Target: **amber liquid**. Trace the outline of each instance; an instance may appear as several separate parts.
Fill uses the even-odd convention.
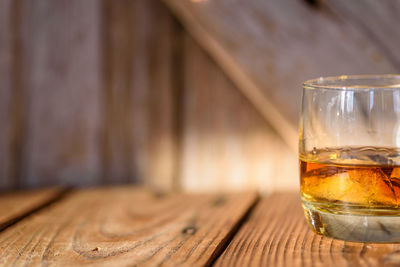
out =
[[[301,192],[303,203],[313,210],[317,210],[330,213],[339,214],[381,215],[396,216],[400,216],[400,150],[389,148],[367,147],[346,147],[344,148],[338,148],[316,149],[300,156],[300,160]]]

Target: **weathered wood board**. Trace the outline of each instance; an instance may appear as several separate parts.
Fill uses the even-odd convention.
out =
[[[328,238],[313,233],[309,228],[305,220],[298,193],[277,193],[264,198],[257,206],[222,255],[217,261],[215,266],[398,266],[400,262],[399,252],[400,244],[380,244],[349,242]]]
[[[85,185],[89,184],[139,182],[162,190],[181,188],[199,191],[257,187],[264,191],[297,186],[294,154],[297,150],[297,122],[300,104],[301,82],[314,76],[359,73],[391,73],[400,71],[400,53],[397,48],[400,36],[397,30],[399,5],[394,1],[379,3],[368,0],[355,4],[351,1],[264,1],[260,0],[240,1],[217,0],[213,1],[163,0],[164,6],[158,0],[74,1],[61,0],[21,1],[0,0],[0,148],[0,190],[22,187],[61,184]],[[179,18],[186,30],[181,29],[168,8]],[[196,40],[190,45],[184,44],[188,33]]]
[[[157,1],[138,0],[140,1],[104,1],[104,46],[103,50],[105,71],[104,76],[104,105],[105,109],[104,140],[103,146],[104,152],[104,182],[141,182],[162,189],[171,189],[175,184],[176,150],[175,108],[176,88],[177,54],[175,42],[179,42],[180,27],[169,12]]]
[[[306,1],[266,1],[262,0],[240,1],[225,0],[213,1],[164,0],[184,25],[187,30],[217,62],[229,77],[284,139],[294,151],[297,151],[297,128],[299,116],[302,82],[308,79],[322,76],[348,74],[377,73],[390,73],[397,72],[393,62],[384,55],[379,45],[374,42],[353,24],[343,22],[337,14],[308,5]]]
[[[200,266],[209,265],[222,250],[247,212],[257,199],[257,193],[243,193],[220,195],[189,195],[185,194],[161,195],[142,189],[126,187],[92,189],[75,192],[46,208],[9,227],[0,233],[0,265],[20,265],[73,266],[89,264],[100,266],[110,265],[127,266],[137,265],[146,266],[153,266],[161,264],[169,266]]]
[[[246,187],[266,192],[282,188],[296,188],[298,184],[298,163],[297,156],[256,110],[247,99],[243,97],[224,73],[200,47],[190,37],[186,36],[184,44],[184,65],[185,73],[183,107],[183,130],[181,174],[181,185],[184,190],[191,191],[198,191],[241,190]]]
[[[65,1],[43,0],[39,1],[22,1],[19,10],[19,28],[17,34],[21,52],[17,63],[20,67],[18,76],[20,80],[21,100],[21,118],[19,122],[20,144],[20,156],[18,164],[19,173],[15,175],[14,179],[23,180],[25,186],[55,185],[64,184],[89,184],[96,183],[100,170],[99,144],[100,140],[101,112],[100,47],[100,34],[99,30],[100,12],[100,2],[95,0],[81,1],[77,0]]]
[[[64,190],[60,188],[49,188],[51,189],[46,189],[30,191],[26,192],[14,192],[0,195],[0,231],[30,213],[33,212],[61,196]]]
[[[176,123],[175,96],[177,45],[181,29],[172,16],[158,1],[44,1],[38,4],[33,1],[18,2],[2,1],[1,18],[0,75],[1,79],[0,98],[0,119],[3,129],[0,134],[0,188],[9,189],[14,187],[62,184],[82,185],[104,183],[142,182],[163,189],[171,189],[177,183],[176,170]]]
[[[12,97],[12,77],[11,79],[12,43],[13,39],[11,25],[11,19],[10,12],[12,4],[12,0],[0,1],[0,121],[1,125],[0,136],[0,189],[5,188],[12,188],[14,185],[10,178],[12,165],[11,166],[12,157],[11,153],[12,135],[11,101]]]
[[[366,37],[368,41],[375,44],[379,47],[380,53],[372,54],[376,61],[382,60],[382,56],[394,65],[396,69],[395,73],[400,72],[400,50],[397,48],[400,41],[400,32],[397,27],[400,23],[400,1],[380,1],[366,0],[355,2],[356,1],[336,0],[328,0],[320,3],[320,8],[327,8],[333,12],[346,23],[350,24],[359,29]]]

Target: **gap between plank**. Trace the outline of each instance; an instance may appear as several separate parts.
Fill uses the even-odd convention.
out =
[[[253,211],[260,201],[261,198],[259,194],[257,196],[253,203],[252,204],[239,220],[232,228],[225,238],[220,242],[215,250],[205,265],[206,266],[213,266],[218,259],[224,252],[240,229],[241,229],[244,224],[249,218]]]
[[[0,233],[7,229],[8,228],[16,224],[22,220],[39,211],[44,209],[49,206],[61,200],[62,199],[72,191],[72,188],[66,188],[61,190],[60,191],[56,196],[55,196],[47,200],[43,203],[34,208],[15,217],[10,220],[3,223],[0,223]]]

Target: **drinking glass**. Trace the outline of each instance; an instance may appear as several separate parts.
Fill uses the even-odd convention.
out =
[[[301,198],[305,216],[310,227],[317,233],[332,237],[351,241],[400,242],[400,75],[344,75],[344,76],[320,78],[307,81],[303,84],[303,90],[299,145]]]

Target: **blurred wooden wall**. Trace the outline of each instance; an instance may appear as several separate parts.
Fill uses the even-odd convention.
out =
[[[382,4],[363,0],[359,7],[344,0],[336,1],[273,1],[253,0],[249,1],[129,0],[0,0],[0,190],[51,185],[90,185],[133,182],[163,189],[198,191],[211,190],[236,190],[251,188],[267,191],[297,187],[296,133],[302,80],[319,76],[358,73],[394,73],[400,71],[398,43],[400,36],[397,30],[399,5],[393,2]],[[375,18],[372,24],[362,14]]]
[[[2,128],[0,139],[0,188],[65,184],[84,185],[107,183],[144,182],[152,183],[168,188],[172,186],[176,167],[175,85],[176,81],[175,59],[178,52],[174,38],[182,30],[169,12],[156,1],[131,1],[65,0],[23,1],[1,0],[0,93],[0,112]]]

